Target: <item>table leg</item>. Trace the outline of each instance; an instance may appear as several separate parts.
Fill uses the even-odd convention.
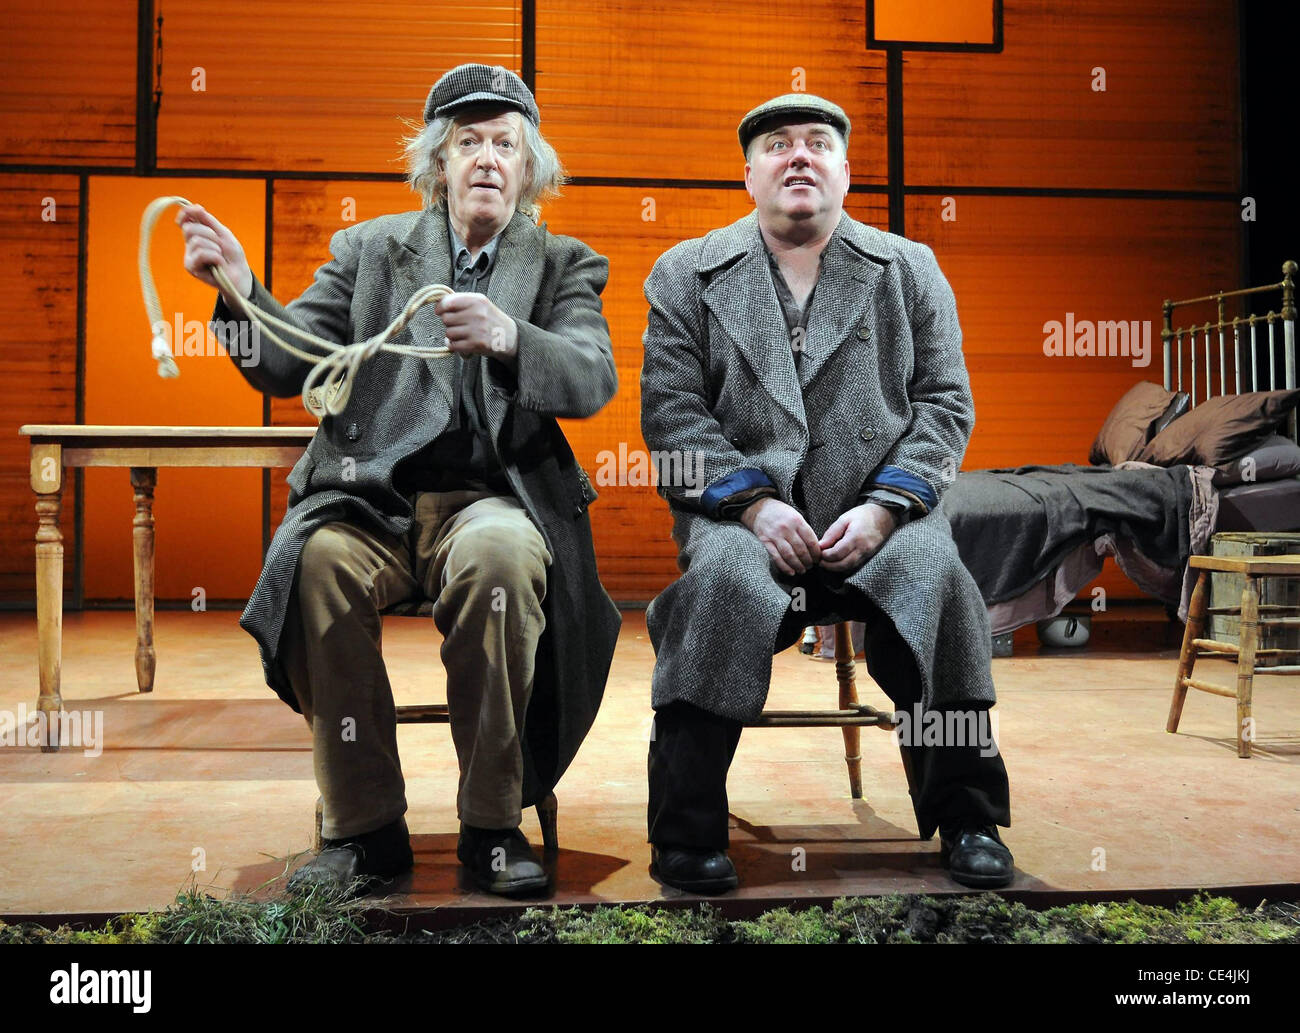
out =
[[[153,639],[154,623],[154,520],[152,508],[157,473],[156,468],[131,467],[130,478],[134,490],[135,512],[133,521],[135,600],[137,639],[135,663],[139,692],[151,692],[154,685],[156,658]]]
[[[61,652],[63,585],[63,537],[60,530],[61,490],[57,489],[50,493],[39,494],[35,504],[38,520],[36,539],[36,574],[39,682],[38,713],[45,724],[45,735],[40,747],[43,752],[57,752],[59,748],[59,721],[62,710],[61,687]]]
[[[62,711],[61,686],[61,653],[63,577],[63,540],[59,525],[63,476],[62,449],[58,443],[32,444],[30,459],[30,485],[35,493],[38,524],[35,541],[39,689],[37,707],[38,719],[45,724],[41,746],[42,752],[56,752],[59,748],[59,724]]]

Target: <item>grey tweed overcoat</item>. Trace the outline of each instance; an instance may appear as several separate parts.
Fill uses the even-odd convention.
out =
[[[658,259],[644,287],[649,306],[641,380],[643,436],[651,451],[702,453],[703,473],[694,484],[659,484],[672,512],[681,576],[651,602],[646,621],[657,656],[651,701],[657,707],[679,699],[738,721],[756,717],[767,697],[772,655],[793,642],[776,640],[793,597],[758,538],[738,521],[716,519],[709,498],[722,485],[745,486],[764,476],[791,506],[796,475],[802,472],[805,517],[819,537],[873,485],[910,485],[921,514],[898,528],[875,555],[847,577],[822,572],[849,602],[831,618],[848,617],[863,596],[890,617],[914,656],[921,677],[925,707],[993,700],[988,617],[977,587],[959,558],[939,499],[960,466],[975,418],[954,298],[930,248],[842,216],[825,253],[797,369],[754,212],[733,224],[672,248]]]
[[[524,805],[532,804],[559,779],[595,719],[622,619],[598,578],[587,505],[597,496],[573,455],[555,417],[587,417],[598,411],[616,393],[617,375],[600,296],[608,278],[608,261],[575,238],[551,234],[518,212],[502,232],[487,296],[519,325],[516,372],[483,355],[469,360],[481,362],[477,400],[515,494],[543,536],[552,559],[543,606],[546,620],[524,732]],[[300,551],[312,532],[331,520],[355,521],[401,536],[412,526],[412,508],[391,486],[394,466],[440,434],[449,421],[455,385],[443,361],[382,353],[362,364],[344,412],[322,420],[304,455],[289,474],[289,507],[271,542],[263,570],[239,623],[258,641],[267,682],[294,710],[299,708],[276,655]],[[451,277],[446,209],[434,209],[382,216],[336,232],[329,246],[334,259],[317,270],[313,283],[299,298],[283,307],[256,281],[253,303],[328,340],[349,344],[377,333],[391,323],[417,288]],[[300,394],[309,366],[263,339],[258,364],[239,369],[254,387],[280,397]],[[445,330],[431,306],[424,306],[397,342],[441,345]],[[219,336],[250,332],[243,321],[232,326],[212,325]],[[219,297],[213,321],[238,319]],[[232,356],[250,354],[245,341],[229,343]]]

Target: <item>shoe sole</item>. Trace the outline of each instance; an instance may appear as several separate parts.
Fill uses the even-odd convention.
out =
[[[715,895],[737,888],[739,881],[737,875],[718,879],[685,881],[671,881],[663,876],[656,865],[652,865],[650,871],[651,876],[662,885],[687,892],[705,895]]]
[[[548,889],[550,884],[549,878],[545,877],[522,880],[512,883],[504,884],[488,883],[477,878],[471,873],[471,878],[475,885],[480,891],[497,896],[514,897],[531,896]]]
[[[940,858],[941,864],[955,882],[968,887],[984,889],[1002,888],[1010,885],[1014,880],[1014,869],[1009,875],[984,875],[954,871],[950,866],[950,857],[947,850],[941,850]]]

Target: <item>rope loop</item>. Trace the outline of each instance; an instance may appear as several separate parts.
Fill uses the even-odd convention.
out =
[[[420,308],[455,293],[443,284],[432,284],[419,288],[389,327],[365,341],[344,345],[313,335],[259,307],[241,295],[222,268],[214,265],[207,267],[226,298],[236,298],[244,316],[257,327],[263,336],[280,348],[312,365],[302,387],[303,406],[318,419],[339,415],[347,406],[353,383],[362,363],[373,359],[380,351],[426,359],[447,357],[455,354],[446,346],[401,345],[393,343]],[[162,196],[149,203],[142,216],[138,260],[142,294],[151,329],[165,323],[150,264],[150,244],[155,223],[168,206],[190,206],[191,202],[180,196]],[[151,354],[157,362],[159,377],[177,377],[180,372],[164,334],[156,332],[151,340]],[[281,337],[273,327],[297,336],[303,342],[319,350],[314,352],[303,350]]]

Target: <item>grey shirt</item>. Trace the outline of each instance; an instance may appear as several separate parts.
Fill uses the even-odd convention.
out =
[[[490,490],[503,494],[512,494],[512,489],[501,465],[489,432],[475,400],[479,376],[478,356],[466,357],[457,355],[447,360],[434,360],[453,363],[454,396],[459,400],[445,429],[436,439],[403,461],[394,471],[394,488],[405,495],[420,491],[447,491],[461,489]],[[493,270],[500,234],[494,237],[473,258],[448,219],[448,232],[452,262],[450,284],[457,293],[485,293]]]

